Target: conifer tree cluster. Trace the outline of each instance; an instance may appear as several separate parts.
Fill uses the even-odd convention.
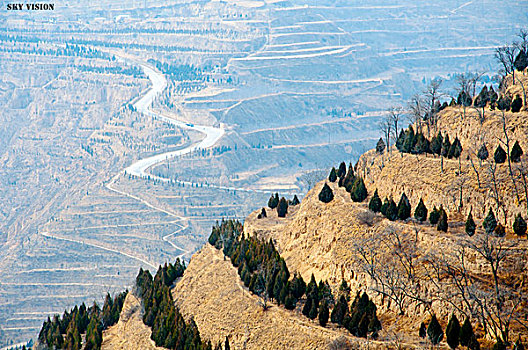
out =
[[[354,335],[365,337],[367,333],[377,333],[382,327],[376,315],[376,307],[366,294],[356,296],[356,299],[350,308],[348,307],[349,295],[350,290],[344,281],[340,288],[341,297],[340,302],[334,306],[335,300],[328,282],[324,281],[317,283],[313,274],[307,285],[300,275],[295,274],[292,278],[284,260],[277,251],[272,241],[264,241],[255,236],[251,237],[245,237],[242,230],[242,225],[237,221],[228,220],[214,226],[209,242],[218,249],[223,249],[225,255],[229,257],[233,265],[238,269],[238,273],[245,286],[253,293],[266,300],[272,299],[287,309],[292,310],[296,308],[298,303],[305,297],[302,312],[305,316],[313,320],[318,319],[319,324],[324,327],[328,322],[332,306],[332,322],[345,326]]]
[[[466,318],[464,322],[461,326],[455,314],[452,313],[445,331],[446,342],[451,349],[456,349],[459,345],[466,347],[470,350],[480,350],[480,345],[474,332],[471,324],[469,318]],[[436,315],[433,315],[427,327],[423,321],[419,329],[419,336],[422,338],[428,337],[429,341],[434,345],[437,345],[444,337],[444,333],[441,326],[436,317]]]
[[[268,201],[268,208],[273,209],[277,208],[278,217],[285,217],[287,213],[289,205],[294,206],[300,204],[300,202],[296,194],[293,198],[292,200],[287,200],[283,197],[282,196],[279,200],[279,196],[276,192],[275,195],[271,195],[271,196]],[[266,217],[266,215],[261,213],[260,217],[258,218]]]
[[[334,306],[334,298],[332,294],[331,289],[328,283],[320,281],[318,285],[313,274],[306,288],[306,300],[301,312],[307,317],[311,319],[319,318],[319,323],[323,326],[327,324],[329,315],[329,306]]]
[[[306,285],[302,278],[296,275],[290,281],[290,273],[283,258],[281,258],[272,241],[263,241],[254,236],[247,238],[242,234],[242,227],[239,222],[233,222],[231,219],[213,227],[213,231],[212,236],[218,234],[215,232],[222,232],[223,236],[233,238],[224,240],[224,244],[230,242],[228,246],[223,247],[224,254],[229,257],[232,263],[238,270],[239,275],[244,284],[251,292],[264,298],[274,299],[279,305],[283,304],[287,309],[294,309],[298,301],[305,293]],[[223,246],[211,243],[218,249]]]
[[[151,339],[155,342],[156,345],[170,349],[180,349],[184,350],[191,349],[205,349],[212,350],[211,343],[202,341],[197,327],[194,320],[186,321],[175,306],[170,287],[176,278],[181,277],[186,267],[177,259],[175,265],[170,265],[160,266],[154,278],[148,270],[140,269],[139,273],[136,279],[136,285],[143,304],[144,310],[143,322],[152,329]]]
[[[411,217],[411,205],[409,200],[405,193],[402,193],[398,205],[394,201],[392,198],[386,198],[382,203],[380,198],[376,189],[369,203],[369,209],[375,213],[379,212],[388,219],[392,221],[398,220],[406,220]],[[447,232],[448,228],[448,217],[446,212],[441,205],[439,210],[435,206],[429,215],[429,221],[431,225],[436,226],[438,231],[442,231]],[[414,212],[414,218],[420,222],[427,220],[428,214],[428,210],[421,198]]]
[[[376,313],[377,308],[364,291],[361,295],[359,291],[349,308],[348,301],[349,296],[345,293],[341,294],[331,314],[331,321],[336,324],[343,326],[352,334],[359,337],[365,337],[370,333],[374,339],[379,331],[382,327]]]
[[[436,227],[438,231],[442,231],[447,232],[448,228],[448,217],[446,212],[442,205],[441,205],[439,209],[437,209],[435,205],[433,209],[430,214],[429,219],[430,224]]]
[[[102,331],[117,323],[126,296],[128,291],[116,295],[113,300],[107,293],[102,311],[95,302],[92,306],[87,308],[83,302],[80,307],[76,306],[69,311],[65,311],[62,316],[56,315],[51,319],[49,317],[43,324],[38,337],[39,344],[44,345],[48,348],[53,349],[79,349],[95,350],[101,348],[102,340]],[[85,340],[84,345],[82,339],[82,334],[85,334]]]
[[[348,171],[346,171],[346,166],[344,162],[342,162],[339,167],[337,174],[339,178],[338,183],[339,187],[345,187],[346,191],[350,193],[351,199],[355,202],[362,202],[367,198],[368,194],[363,178],[355,175],[353,167],[351,163],[349,164]]]
[[[266,218],[267,217],[267,213],[265,209],[266,208],[262,208],[260,213],[257,216],[258,219]]]
[[[450,159],[459,159],[463,149],[460,140],[456,136],[452,143],[451,142],[448,135],[442,136],[441,131],[429,141],[421,132],[415,133],[413,127],[409,126],[408,130],[402,130],[396,142],[396,146],[399,151],[403,153],[420,154],[426,153],[431,154],[441,155]]]

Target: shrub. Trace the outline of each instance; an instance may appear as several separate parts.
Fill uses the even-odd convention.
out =
[[[319,200],[325,203],[328,203],[332,201],[334,197],[332,189],[325,183],[320,193],[319,194]]]
[[[526,234],[527,230],[527,224],[520,214],[518,214],[515,219],[513,226],[514,233],[519,236],[522,236]]]
[[[335,182],[337,179],[337,173],[335,168],[333,166],[332,168],[329,175],[328,180],[331,182]]]
[[[476,230],[476,225],[474,221],[472,216],[472,212],[469,213],[465,224],[465,230],[469,237],[473,236]]]
[[[402,193],[398,206],[397,211],[398,218],[401,220],[405,220],[410,217],[411,213],[411,208],[410,203],[405,193]]]
[[[421,222],[425,221],[427,218],[428,211],[422,199],[420,199],[419,203],[416,208],[415,211],[414,215],[415,219]]]
[[[351,199],[355,202],[360,202],[364,201],[367,197],[368,193],[363,180],[361,177],[357,176],[354,181],[353,185],[351,189]]]
[[[284,197],[283,196],[280,200],[278,205],[277,208],[278,217],[285,217],[287,213],[288,209],[288,203]]]
[[[523,156],[523,151],[518,142],[517,140],[514,144],[510,153],[510,159],[514,162],[516,163],[520,161],[522,154]]]
[[[376,152],[380,154],[383,154],[386,147],[385,143],[382,138],[380,138],[377,143],[376,146]]]
[[[379,197],[377,189],[376,189],[374,193],[374,194],[369,202],[369,210],[376,213],[380,212],[382,205],[382,203],[380,197]]]
[[[485,230],[487,234],[489,234],[493,233],[497,225],[497,222],[494,214],[491,208],[490,207],[488,214],[484,220],[483,223],[483,227]]]
[[[494,155],[494,159],[497,164],[501,164],[505,162],[507,158],[507,155],[503,148],[499,145],[498,146],[495,151]]]
[[[436,225],[438,222],[439,221],[441,212],[434,206],[429,216],[429,221],[431,225]]]
[[[455,349],[458,347],[459,343],[460,331],[461,329],[460,324],[457,318],[454,314],[452,314],[450,319],[446,328],[446,341],[450,347],[451,349]]]
[[[443,338],[443,331],[435,315],[433,315],[431,320],[429,323],[427,330],[427,334],[432,344],[435,345],[439,343]]]

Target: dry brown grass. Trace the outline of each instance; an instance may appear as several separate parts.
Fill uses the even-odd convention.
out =
[[[156,346],[150,338],[152,332],[150,328],[143,323],[142,318],[142,308],[139,299],[131,293],[128,293],[123,306],[118,323],[103,332],[103,337],[102,350],[134,350],[141,349],[147,350],[164,349]]]

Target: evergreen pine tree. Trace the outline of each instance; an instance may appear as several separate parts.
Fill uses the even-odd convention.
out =
[[[415,135],[414,130],[411,125],[405,132],[405,137],[403,145],[403,149],[402,152],[409,153],[412,151],[415,145]]]
[[[527,230],[527,224],[520,214],[517,214],[513,226],[514,233],[519,236],[523,236],[526,234]]]
[[[422,199],[421,197],[419,203],[417,206],[415,210],[414,216],[416,220],[421,221],[419,222],[423,222],[428,219],[427,218],[428,211]]]
[[[364,201],[367,197],[368,193],[363,180],[361,177],[357,176],[351,189],[351,199],[355,202],[360,202]]]
[[[422,322],[419,329],[419,337],[424,338],[427,336],[427,331],[426,326],[424,322]]]
[[[462,150],[462,146],[458,137],[455,137],[455,139],[452,144],[449,150],[448,154],[448,158],[453,158],[457,159],[460,157]]]
[[[337,176],[338,177],[342,177],[346,175],[346,166],[345,162],[341,162],[338,169]]]
[[[481,91],[475,99],[474,104],[474,106],[480,108],[484,108],[488,102],[489,100],[489,95],[487,86],[484,86]]]
[[[489,154],[488,150],[485,143],[484,142],[480,148],[477,154],[477,157],[482,161],[486,160],[488,158]]]
[[[488,214],[484,220],[483,223],[483,227],[485,230],[487,234],[492,234],[494,231],[497,225],[497,222],[494,214],[492,209],[490,207]]]
[[[473,236],[476,230],[476,224],[473,219],[471,210],[470,213],[468,215],[465,225],[465,231],[468,236]]]
[[[433,138],[433,139],[431,142],[431,150],[433,154],[435,154],[440,155],[442,150],[443,138],[441,132],[438,132],[437,136]]]
[[[515,99],[514,98],[511,104],[511,112],[514,113],[518,113],[521,109],[523,105],[523,102],[520,96],[518,94]]]
[[[488,89],[489,102],[492,109],[494,109],[497,101],[498,97],[497,93],[494,91],[493,86],[490,86],[489,91]]]
[[[474,334],[472,326],[468,317],[467,319],[467,316],[460,330],[459,337],[459,341],[461,346],[468,346],[471,340],[474,336]]]
[[[329,175],[328,180],[331,182],[335,182],[337,179],[337,173],[335,168],[333,166],[332,168]]]
[[[504,226],[500,223],[498,223],[494,231],[495,235],[499,237],[504,237],[505,235],[505,230]]]
[[[383,154],[386,147],[385,143],[381,137],[380,138],[376,145],[376,152],[379,154]]]
[[[356,176],[355,176],[353,167],[351,163],[349,163],[348,171],[344,179],[343,185],[348,192],[352,192],[352,188],[356,179]]]
[[[294,310],[296,306],[296,299],[292,296],[294,295],[288,294],[285,299],[284,304],[285,308],[289,310]]]
[[[430,153],[430,145],[429,141],[425,138],[423,134],[421,132],[416,135],[416,143],[411,153],[417,154]]]
[[[523,72],[528,66],[528,54],[527,52],[523,50],[519,50],[519,52],[514,61],[514,63],[515,69],[521,72]]]
[[[386,215],[385,215],[389,220],[393,221],[397,220],[398,216],[398,212],[396,204],[391,198],[388,202],[387,210],[386,211]]]
[[[370,210],[376,213],[380,212],[382,204],[380,197],[379,197],[377,189],[376,189],[373,196],[372,197],[369,202],[369,210]]]
[[[449,139],[449,135],[447,133],[446,136],[444,138],[442,145],[441,155],[444,157],[448,157],[448,154],[451,147],[451,143]]]
[[[494,155],[494,159],[497,164],[501,164],[505,162],[507,158],[507,155],[503,148],[499,145],[498,146],[495,151]]]
[[[311,308],[309,312],[308,317],[309,318],[312,320],[314,320],[318,315],[318,304],[317,300],[313,299],[312,302]]]
[[[447,232],[448,228],[448,218],[446,213],[444,209],[442,208],[441,208],[439,220],[437,226],[437,230],[440,231]]]
[[[429,221],[431,225],[435,225],[438,223],[440,216],[441,212],[434,206],[432,211],[431,212],[429,216]]]
[[[398,206],[397,211],[398,218],[401,220],[405,220],[410,217],[411,213],[411,206],[409,201],[404,191],[401,196]]]
[[[272,194],[268,202],[268,207],[272,209],[276,208],[279,202],[278,193],[276,193],[275,196],[273,195]]]
[[[338,300],[338,301],[334,307],[331,314],[331,321],[336,324],[342,325],[346,314],[348,313],[348,304],[345,295],[341,295]]]
[[[461,91],[458,96],[457,99],[457,104],[463,106],[468,107],[466,106],[471,106],[472,100],[470,95],[465,91]]]
[[[304,315],[307,317],[309,317],[310,309],[311,311],[313,301],[311,297],[307,297],[307,298],[302,310],[303,315]]]
[[[432,344],[435,345],[439,343],[443,338],[443,331],[435,315],[433,315],[431,320],[429,323],[427,330],[427,334]]]
[[[292,198],[291,204],[292,206],[296,206],[296,205],[300,204],[300,202],[297,196],[298,195],[294,195],[293,200]]]
[[[461,327],[456,315],[452,314],[450,319],[446,328],[446,340],[451,349],[455,349],[458,347]]]
[[[512,162],[516,163],[520,161],[522,154],[523,156],[523,151],[518,142],[519,141],[516,141],[513,146],[510,153],[510,158]]]
[[[386,197],[380,209],[380,213],[384,216],[386,217],[387,215],[387,210],[389,206],[389,201],[387,197]]]
[[[287,213],[288,209],[288,203],[284,197],[281,197],[281,198],[277,207],[278,218],[279,217],[285,217]]]
[[[406,139],[404,130],[402,128],[398,137],[395,144],[396,148],[401,152],[405,151],[403,147]]]
[[[329,315],[329,311],[326,300],[323,300],[320,306],[319,311],[318,320],[319,318],[319,324],[323,327],[325,327],[328,321]]]
[[[328,203],[332,201],[334,197],[332,190],[329,186],[325,183],[318,197],[320,201],[324,203]]]

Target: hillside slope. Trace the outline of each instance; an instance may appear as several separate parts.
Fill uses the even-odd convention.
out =
[[[150,328],[143,323],[142,316],[142,308],[140,300],[132,293],[128,293],[123,306],[118,323],[103,332],[103,337],[102,350],[130,350],[141,349],[147,350],[164,349],[156,346],[150,338],[152,332]]]
[[[232,348],[237,349],[317,349],[326,348],[333,339],[346,335],[344,332],[321,327],[315,322],[306,318],[299,313],[288,311],[281,307],[272,306],[264,312],[259,304],[259,298],[251,294],[242,284],[236,270],[228,259],[224,260],[222,252],[207,244],[198,252],[194,255],[182,278],[173,290],[173,295],[179,308],[183,314],[189,317],[193,317],[199,328],[202,337],[212,340],[213,344],[224,340],[228,336]]]

